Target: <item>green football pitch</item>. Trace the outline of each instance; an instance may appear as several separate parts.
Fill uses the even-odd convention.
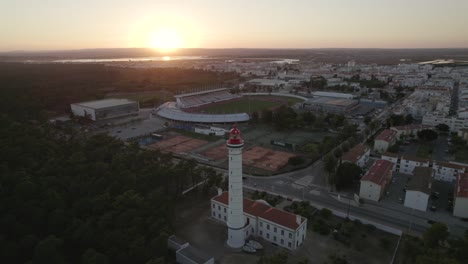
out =
[[[205,113],[214,114],[223,114],[240,113],[244,112],[247,113],[251,113],[256,111],[258,112],[263,110],[272,108],[280,106],[282,103],[277,101],[273,101],[257,99],[246,99],[242,100],[234,101],[218,104],[215,104],[204,107],[202,111]],[[291,98],[287,98],[287,100],[291,105],[302,100]]]

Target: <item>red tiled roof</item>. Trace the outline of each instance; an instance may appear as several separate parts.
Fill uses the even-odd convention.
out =
[[[390,152],[386,152],[381,155],[383,156],[391,157],[395,158],[398,158],[399,156],[398,154]]]
[[[347,152],[343,154],[342,159],[342,160],[347,161],[354,163],[356,163],[358,159],[364,155],[367,152],[368,148],[368,147],[362,144],[358,144],[352,148]]]
[[[385,160],[377,160],[370,168],[367,172],[361,179],[361,181],[368,181],[373,182],[379,185],[383,185],[384,180],[387,175],[388,172],[392,170],[393,164],[392,162]]]
[[[468,173],[459,173],[457,177],[455,192],[455,197],[459,197],[468,198]]]
[[[436,163],[435,161],[435,165],[444,167],[451,168],[459,170],[465,170],[465,172],[468,168],[467,166],[462,166],[464,165],[454,163],[446,162],[437,161]]]
[[[396,131],[394,130],[389,129],[385,129],[374,139],[377,140],[381,140],[389,142],[392,141],[396,134]]]
[[[401,157],[402,161],[404,158],[404,160],[408,160],[418,162],[430,163],[431,161],[431,159],[427,159],[416,157],[417,156],[402,155]]]
[[[294,230],[296,230],[299,226],[296,221],[296,215],[270,206],[264,203],[259,201],[255,201],[247,198],[243,198],[243,208],[244,212],[255,217],[258,217],[277,224],[288,228]],[[225,205],[228,206],[228,192],[223,192],[222,194],[214,197],[211,199]],[[301,216],[301,225],[305,220],[305,218]]]

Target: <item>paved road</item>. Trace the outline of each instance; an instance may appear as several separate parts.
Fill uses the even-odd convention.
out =
[[[417,235],[421,235],[430,225],[427,220],[444,222],[448,225],[452,236],[463,236],[464,232],[468,229],[468,223],[450,216],[446,217],[435,216],[431,213],[421,212],[404,207],[400,204],[395,204],[367,202],[359,206],[352,200],[345,198],[350,194],[342,194],[331,192],[327,184],[323,168],[323,162],[319,160],[308,168],[271,177],[258,177],[245,175],[244,183],[244,187],[261,191],[265,191],[281,195],[292,199],[309,201],[313,205],[319,208],[327,208],[394,228]],[[337,199],[340,194],[341,199]],[[225,170],[218,170],[225,172]]]

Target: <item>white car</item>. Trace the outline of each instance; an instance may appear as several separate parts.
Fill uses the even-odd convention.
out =
[[[258,242],[253,240],[249,240],[247,244],[246,245],[253,248],[257,250],[259,250],[263,249],[262,245]]]
[[[256,248],[255,250],[254,248],[247,245],[244,245],[243,247],[243,251],[251,253],[255,253],[256,252]]]

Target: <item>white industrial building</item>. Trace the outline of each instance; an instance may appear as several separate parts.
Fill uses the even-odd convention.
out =
[[[395,144],[396,140],[397,140],[396,136],[397,132],[393,130],[389,129],[385,129],[375,137],[374,142],[374,150],[381,153],[386,152],[388,148],[394,144]]]
[[[454,195],[454,200],[453,215],[457,217],[464,218],[468,218],[468,173],[460,173],[457,177]]]
[[[137,102],[126,99],[104,99],[100,100],[85,102],[70,104],[72,113],[76,116],[87,117],[92,120],[95,121],[112,118],[138,114],[139,110],[139,103]]]
[[[222,136],[226,134],[227,132],[225,129],[217,127],[201,125],[195,125],[194,128],[194,132],[197,133],[201,134],[210,135]]]
[[[361,178],[360,183],[360,191],[359,195],[361,198],[370,200],[378,202],[383,195],[388,182],[390,182],[392,175],[392,168],[393,164],[391,162],[384,160],[377,160],[369,169],[365,175]]]
[[[214,264],[214,258],[205,254],[199,250],[192,246],[186,241],[174,235],[173,235],[168,238],[167,244],[169,249],[175,252],[176,258],[176,262],[180,264]]]
[[[260,237],[267,241],[277,244],[277,245],[290,250],[295,250],[301,246],[306,238],[307,230],[307,219],[299,215],[294,214],[272,207],[263,200],[255,201],[243,197],[243,209],[245,225],[244,230],[245,239],[250,236]],[[211,213],[213,218],[226,223],[229,212],[228,205],[228,201],[229,197],[228,192],[224,192],[211,199]]]
[[[341,93],[332,92],[328,92],[316,91],[318,92],[314,92],[311,94],[315,97],[329,97],[333,98],[348,99],[352,99],[355,97],[351,94]]]
[[[403,206],[422,211],[426,211],[427,210],[429,198],[431,193],[432,179],[432,175],[433,171],[432,168],[426,167],[416,167],[413,172],[413,175],[410,180],[406,189],[406,193]]]

